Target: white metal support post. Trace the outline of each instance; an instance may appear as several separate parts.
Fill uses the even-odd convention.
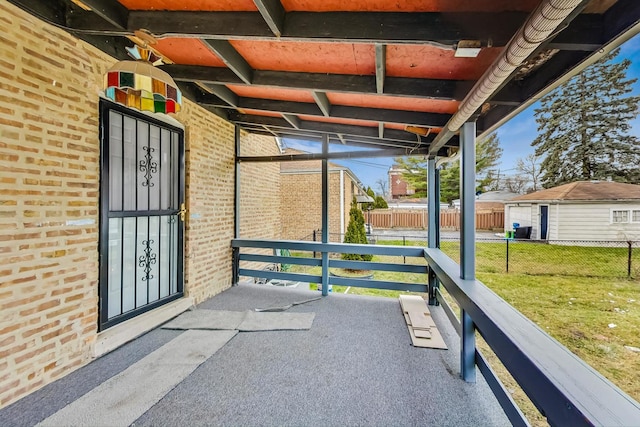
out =
[[[460,278],[467,280],[475,280],[475,170],[476,166],[475,143],[476,126],[474,122],[467,122],[462,126],[460,139],[461,147],[461,229],[460,236],[461,240],[460,249]],[[461,376],[465,382],[476,382],[475,356],[475,325],[468,314],[462,309],[461,314]]]

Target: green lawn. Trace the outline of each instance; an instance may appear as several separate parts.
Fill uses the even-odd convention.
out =
[[[519,262],[505,274],[504,263],[504,243],[477,243],[477,275],[478,279],[635,399],[640,401],[640,354],[630,350],[624,346],[640,347],[640,281],[626,278],[627,248],[570,247],[538,244],[513,244],[509,251]],[[426,274],[374,272],[374,280],[386,280],[410,283],[426,283]],[[400,292],[351,287],[348,293],[396,297]],[[458,262],[459,247],[457,242],[442,242],[442,250]],[[517,389],[504,370],[498,368],[499,374],[509,389]],[[320,274],[320,267],[294,267],[293,271]],[[402,257],[376,257],[372,261],[402,263]],[[529,408],[526,413],[535,425],[544,424],[544,418],[534,416]],[[634,250],[634,265],[640,267],[640,250]],[[408,263],[425,263],[422,259],[407,258]],[[333,292],[345,292],[346,288],[334,285]],[[520,404],[525,399],[515,390],[514,395]],[[402,241],[381,241],[380,244],[402,244]],[[407,245],[424,246],[418,242],[407,242]],[[523,407],[533,408],[529,405],[522,403]]]
[[[628,271],[628,249],[624,242],[616,246],[612,243],[607,246],[599,247],[553,245],[529,242],[516,242],[509,242],[509,273],[519,273],[533,275],[563,275],[593,277],[627,277]],[[500,273],[506,273],[506,245],[504,241],[494,242],[476,242],[477,261],[477,272]],[[459,261],[459,241],[443,241],[440,248],[458,263]],[[632,277],[640,276],[640,248],[634,248],[632,252]],[[378,241],[377,244],[399,245],[403,244],[402,240]],[[407,241],[406,246],[424,246],[424,242]]]

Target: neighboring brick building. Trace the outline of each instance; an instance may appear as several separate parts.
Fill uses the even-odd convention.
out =
[[[402,175],[404,171],[399,165],[393,164],[388,173],[389,177],[389,181],[390,195],[391,199],[397,199],[401,198],[415,194],[415,192],[411,185],[405,181]]]
[[[142,123],[153,120],[153,127],[177,136],[184,132],[186,221],[184,235],[184,298],[178,293],[173,301],[110,328],[98,332],[101,316],[108,317],[100,308],[99,293],[101,255],[110,256],[111,243],[124,245],[129,235],[124,233],[115,241],[111,235],[101,244],[101,194],[101,162],[100,119],[103,75],[116,60],[56,27],[46,24],[5,1],[0,0],[2,30],[0,48],[0,319],[0,408],[87,363],[97,354],[107,351],[190,305],[220,292],[231,285],[232,267],[230,241],[234,236],[234,126],[204,109],[186,100],[181,112],[170,118],[158,114],[129,116],[127,111],[113,113],[114,121],[108,132],[119,130],[118,120]],[[278,238],[280,230],[280,165],[262,163],[241,166],[241,235],[254,238]],[[241,133],[241,147],[245,154],[280,154],[274,138]],[[160,224],[168,229],[178,221],[174,212],[159,218],[170,218]],[[127,222],[126,214],[121,218],[114,218],[112,223]],[[113,155],[111,160],[130,161],[126,157]],[[164,302],[159,294],[156,306]],[[116,308],[126,314],[122,305]]]
[[[299,161],[281,162],[280,166],[281,178],[281,198],[282,238],[290,240],[305,239],[310,239],[314,230],[320,230],[322,225],[322,209],[321,196],[322,192],[321,173],[322,160],[312,160],[308,161]],[[329,225],[330,241],[342,241],[342,237],[348,225],[350,205],[354,195],[364,194],[362,184],[349,168],[329,162]],[[299,154],[303,151],[287,149],[285,154]]]

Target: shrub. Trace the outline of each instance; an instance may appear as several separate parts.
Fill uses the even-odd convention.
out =
[[[385,199],[381,196],[375,196],[374,202],[373,205],[373,209],[387,209],[388,207],[388,205]]]
[[[358,208],[355,197],[353,197],[349,214],[350,217],[344,239],[344,243],[364,244],[368,244],[364,224],[364,217],[362,211]],[[371,261],[373,255],[346,254],[342,254],[342,260],[356,260]]]

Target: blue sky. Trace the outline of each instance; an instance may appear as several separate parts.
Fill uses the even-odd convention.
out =
[[[501,161],[499,166],[501,174],[512,174],[517,159],[522,158],[534,151],[531,145],[537,134],[537,126],[534,116],[534,111],[539,105],[538,101],[499,128],[497,131],[503,150]],[[380,189],[376,183],[379,179],[386,179],[388,170],[394,160],[390,158],[374,158],[372,159],[350,160],[342,160],[334,162],[348,167],[358,176],[365,186],[370,186],[378,193]],[[626,75],[630,78],[638,78],[639,81],[634,84],[632,95],[640,95],[640,34],[636,36],[621,46],[621,51],[618,57],[619,61],[625,58],[631,59],[632,63]],[[285,146],[311,152],[320,152],[320,143],[288,139],[284,139]],[[640,116],[632,122],[632,133],[640,137]],[[340,145],[331,145],[330,151],[353,151],[355,147],[347,147]]]

